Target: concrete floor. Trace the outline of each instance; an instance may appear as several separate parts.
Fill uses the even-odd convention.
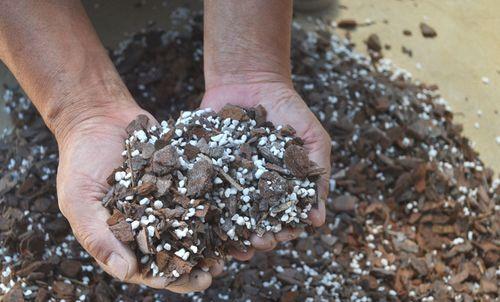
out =
[[[365,51],[364,40],[372,33],[377,33],[383,43],[391,46],[391,50],[384,50],[384,56],[391,59],[397,65],[411,72],[416,79],[439,85],[443,97],[448,100],[455,113],[456,120],[464,124],[466,135],[474,141],[482,159],[498,173],[500,169],[500,162],[497,158],[500,154],[500,144],[496,143],[495,138],[500,135],[500,37],[500,15],[500,1],[494,0],[422,0],[418,1],[406,0],[341,0],[329,9],[321,13],[340,19],[353,18],[359,22],[372,21],[373,25],[360,27],[351,33],[353,41],[357,44],[360,51]],[[104,44],[108,47],[114,47],[129,34],[141,29],[150,21],[155,21],[158,26],[165,27],[173,10],[180,5],[188,5],[192,8],[201,8],[201,2],[173,0],[166,1],[152,0],[147,1],[129,0],[85,0],[83,2]],[[432,40],[423,38],[418,27],[420,22],[426,22],[437,30],[438,36]],[[0,83],[14,83],[13,77],[0,65]],[[7,115],[0,109],[0,129],[8,125]],[[404,54],[401,50],[402,46],[412,50],[413,57]],[[401,32],[406,29],[411,30],[412,36],[406,36]],[[490,84],[483,84],[482,77],[488,77]],[[345,34],[344,30],[338,30],[339,34]],[[137,7],[138,2],[145,4]],[[0,95],[4,95],[1,87]]]
[[[500,172],[500,142],[496,142],[496,138],[500,136],[500,33],[500,0],[421,0],[417,1],[403,0],[379,0],[375,1],[359,0],[343,0],[336,11],[337,19],[352,18],[360,22],[370,19],[376,24],[359,28],[352,32],[352,38],[360,50],[365,51],[364,41],[372,33],[378,33],[382,43],[391,45],[391,49],[383,51],[385,57],[389,58],[398,66],[411,72],[416,79],[429,83],[437,84],[442,95],[449,103],[455,114],[455,121],[463,123],[465,135],[473,141],[484,162],[498,173]],[[434,28],[439,35],[433,39],[422,38],[419,27],[420,22],[425,22]],[[402,53],[402,46],[412,50],[413,58]],[[411,30],[412,36],[405,36],[402,32],[406,29]],[[486,76],[490,83],[486,84],[481,80]],[[338,30],[340,34],[345,34],[343,30]]]

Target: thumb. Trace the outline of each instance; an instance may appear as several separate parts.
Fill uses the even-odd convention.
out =
[[[135,256],[129,248],[115,238],[113,234],[109,229],[106,221],[109,216],[108,211],[102,207],[99,201],[91,202],[82,201],[84,202],[70,203],[64,207],[63,213],[70,223],[74,234],[76,238],[83,247],[101,266],[107,273],[123,281],[127,281],[134,275],[137,270],[137,261]]]
[[[325,173],[320,178],[317,182],[318,204],[310,211],[309,218],[311,219],[313,226],[318,227],[324,224],[326,217],[326,210],[325,205],[329,190],[329,180],[331,172],[331,166],[330,157],[331,149],[330,142],[331,140],[329,136],[319,123],[317,123],[319,133],[309,145],[310,151],[309,158],[321,167],[325,169]]]

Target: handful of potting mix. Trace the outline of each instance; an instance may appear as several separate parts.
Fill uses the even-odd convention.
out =
[[[109,228],[119,240],[131,247],[136,253],[144,275],[166,276],[174,279],[190,271],[194,266],[207,267],[214,261],[223,257],[232,249],[246,250],[251,244],[249,238],[252,233],[262,236],[266,232],[278,232],[285,227],[301,227],[310,224],[308,214],[318,197],[315,182],[324,171],[310,160],[301,140],[290,126],[275,126],[266,120],[266,110],[261,106],[247,109],[227,104],[219,113],[206,109],[190,112],[183,112],[177,121],[163,121],[160,126],[148,127],[148,118],[142,114],[126,128],[129,138],[125,140],[124,160],[122,166],[114,170],[107,181],[111,186],[102,203],[112,214],[108,221]]]

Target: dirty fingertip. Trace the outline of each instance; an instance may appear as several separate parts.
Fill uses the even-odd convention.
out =
[[[261,237],[255,234],[252,234],[250,240],[252,244],[253,247],[258,250],[264,250],[266,251],[272,249],[277,245],[277,241],[272,233],[266,233]]]
[[[247,261],[251,259],[254,255],[255,253],[255,249],[253,248],[249,248],[246,252],[235,250],[231,251],[231,255],[236,259],[240,261]]]
[[[289,228],[281,231],[274,235],[276,240],[279,242],[284,242],[296,239],[303,231],[303,229],[301,228]]]
[[[193,291],[202,291],[208,288],[211,284],[212,280],[212,275],[208,272],[206,272],[199,270],[190,273],[189,280]]]

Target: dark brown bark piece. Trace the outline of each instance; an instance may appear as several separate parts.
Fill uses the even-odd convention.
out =
[[[339,212],[354,212],[355,208],[358,203],[358,198],[354,196],[348,195],[343,195],[333,199],[333,210]]]
[[[129,223],[127,223],[124,219],[116,224],[109,226],[109,228],[117,239],[125,243],[134,241],[134,234]]]
[[[420,140],[424,140],[426,137],[430,135],[430,126],[429,121],[423,120],[418,120],[408,126],[408,131],[410,135],[416,139]]]
[[[200,125],[194,125],[189,128],[189,132],[192,137],[196,137],[196,138],[205,140],[205,142],[210,139],[211,133]]]
[[[286,148],[284,156],[284,162],[286,166],[291,172],[295,176],[299,178],[303,178],[307,177],[307,174],[311,166],[310,161],[308,157],[308,154],[304,148],[300,146],[296,145],[291,145]]]
[[[172,180],[170,176],[165,176],[167,177],[163,177],[157,178],[156,185],[156,190],[155,195],[156,197],[160,197],[166,194],[171,187],[172,185]]]
[[[487,277],[483,277],[480,281],[480,292],[484,293],[497,294],[498,294],[498,284],[495,278],[489,279]]]
[[[358,24],[356,20],[352,19],[342,19],[337,22],[337,27],[344,29],[352,30],[352,29],[356,28]]]
[[[386,132],[377,127],[373,126],[371,126],[368,128],[363,130],[363,136],[368,140],[369,140],[374,143],[378,143],[382,145],[382,147],[387,148],[391,143],[391,141]]]
[[[207,192],[211,190],[212,186],[212,178],[214,173],[214,169],[212,164],[204,160],[200,160],[195,163],[192,169],[188,171],[187,178],[187,196],[200,196]]]
[[[376,52],[380,52],[382,49],[382,47],[379,36],[376,34],[371,34],[365,42],[369,50]]]
[[[141,154],[142,158],[147,159],[151,158],[155,151],[156,150],[154,145],[149,143],[147,143],[143,145]]]
[[[434,28],[423,22],[419,25],[422,35],[426,38],[433,38],[437,36],[437,33]]]
[[[38,271],[39,268],[43,266],[43,262],[41,261],[35,261],[27,265],[24,265],[21,269],[16,271],[16,274],[21,277],[25,277],[36,271]]]
[[[267,120],[267,112],[266,110],[263,106],[259,104],[254,108],[255,112],[255,117],[256,125],[259,126],[263,125]]]
[[[136,131],[142,130],[146,130],[148,125],[149,119],[146,115],[140,114],[142,115],[138,115],[137,118],[130,122],[130,123],[126,128],[126,130],[127,134],[131,135]]]
[[[147,182],[143,182],[142,184],[137,187],[137,194],[142,195],[140,196],[145,196],[150,194],[156,190],[157,190],[157,187],[155,183]]]
[[[166,251],[162,251],[158,253],[155,256],[156,263],[161,272],[162,271],[168,266],[168,265],[173,256],[169,253]]]
[[[178,204],[180,205],[185,209],[189,207],[190,205],[191,198],[185,195],[176,195],[173,200],[173,202]]]
[[[268,162],[279,165],[281,164],[281,159],[273,154],[270,150],[270,148],[264,146],[260,146],[257,148],[261,156],[265,158]]]
[[[190,144],[188,144],[185,146],[185,150],[184,153],[188,159],[188,160],[192,160],[196,158],[196,156],[200,153],[200,149],[197,147]]]
[[[34,211],[40,212],[42,213],[47,211],[55,202],[47,198],[37,198],[34,202],[32,209]]]
[[[25,301],[23,291],[19,285],[15,285],[3,298],[3,301],[6,302],[23,302]]]
[[[287,176],[291,176],[291,174],[289,170],[279,165],[274,164],[270,163],[266,163],[266,168],[269,170],[277,172],[282,175]]]
[[[282,198],[286,193],[287,195],[288,185],[287,181],[276,172],[268,172],[263,173],[259,180],[258,187],[262,198],[272,200],[276,200]]]
[[[50,295],[47,289],[43,288],[44,287],[39,287],[38,290],[35,300],[35,302],[45,302],[49,300]]]
[[[379,112],[385,112],[389,109],[390,103],[390,102],[387,97],[379,97],[374,100],[373,105],[374,109],[378,111]]]
[[[78,261],[76,260],[66,259],[61,262],[60,267],[62,274],[66,276],[71,278],[75,278],[80,273],[82,264]]]
[[[245,110],[241,107],[229,104],[227,104],[220,110],[218,114],[221,118],[223,120],[227,118],[240,121],[247,121],[249,118]]]
[[[8,192],[12,189],[17,185],[17,182],[15,181],[13,176],[9,173],[0,178],[0,195],[2,195]]]
[[[175,147],[170,145],[167,145],[153,154],[152,169],[154,173],[160,174],[164,174],[169,173],[176,169],[180,167],[179,156]]]
[[[52,286],[55,293],[57,297],[61,299],[72,300],[74,297],[74,292],[75,288],[73,284],[69,284],[62,281],[55,281]]]
[[[161,213],[165,219],[178,218],[182,216],[186,210],[182,207],[176,207],[173,209],[169,208],[165,208],[158,211]]]
[[[106,222],[109,225],[107,226],[112,226],[120,222],[121,221],[125,220],[125,217],[123,213],[116,209],[114,209],[113,212],[113,214],[108,218]]]
[[[185,274],[190,273],[193,267],[192,263],[187,262],[176,256],[172,257],[168,263],[168,271],[172,271],[175,270],[181,275]]]
[[[280,130],[280,134],[283,136],[295,136],[296,134],[296,130],[291,126],[287,124],[287,125],[282,126],[282,128]]]
[[[405,54],[409,56],[409,57],[413,57],[413,51],[409,48],[403,45],[401,48],[403,54]]]
[[[142,228],[138,233],[136,237],[135,238],[136,241],[140,251],[144,254],[153,254],[153,251],[150,242],[147,232],[145,228]]]
[[[245,159],[250,160],[252,155],[253,155],[253,150],[251,146],[247,143],[245,143],[240,146],[240,151],[244,158],[247,158]]]

